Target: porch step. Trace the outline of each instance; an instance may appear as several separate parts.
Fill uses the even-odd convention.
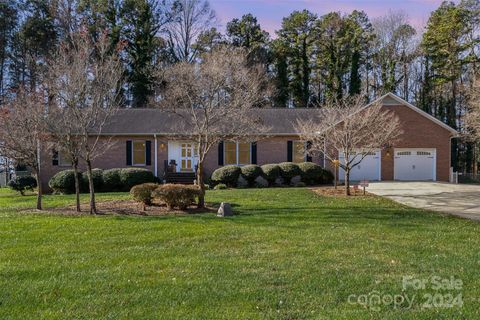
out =
[[[167,183],[181,184],[193,184],[195,179],[195,173],[191,172],[193,173],[188,172],[188,173],[181,172],[179,173],[167,173],[165,177],[165,179]]]

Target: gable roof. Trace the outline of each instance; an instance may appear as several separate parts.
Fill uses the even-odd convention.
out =
[[[380,101],[385,102],[385,100],[392,100],[411,109],[416,112],[433,122],[440,126],[449,131],[456,136],[459,135],[458,131],[436,118],[424,111],[396,95],[392,93],[388,93],[375,100],[365,106],[364,108],[367,108],[372,105]],[[389,103],[384,105],[393,105]]]
[[[135,109],[122,109],[104,126],[102,135],[152,135],[156,134],[161,135],[176,135],[183,131],[181,128],[185,126],[185,120],[177,114],[159,109],[151,108],[143,108]],[[296,120],[321,120],[321,109],[315,108],[259,108],[251,110],[257,115],[270,130],[265,134],[270,135],[298,135],[295,129]],[[366,105],[363,109],[368,107],[379,101],[384,101],[389,105],[400,104],[406,106],[457,136],[458,132],[446,124],[404,100],[392,93],[388,93]]]
[[[155,134],[162,135],[176,135],[182,132],[185,127],[185,119],[175,113],[152,108],[150,109],[142,109],[123,109],[113,116],[112,119],[105,124],[102,135],[151,135]],[[310,119],[321,119],[321,109],[293,108],[260,108],[252,110],[269,130],[264,134],[271,135],[297,135],[295,128],[296,120],[301,119],[305,120]]]

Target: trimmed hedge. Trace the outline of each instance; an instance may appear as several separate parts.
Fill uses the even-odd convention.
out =
[[[268,164],[261,166],[261,167],[264,176],[270,184],[274,183],[277,178],[280,177],[281,172],[278,164]]]
[[[104,190],[103,189],[103,170],[101,169],[95,168],[97,169],[92,169],[92,176],[94,187],[95,192]],[[83,172],[82,174],[81,187],[83,191],[87,192],[89,189],[88,175],[87,172]]]
[[[75,185],[74,170],[64,170],[57,173],[51,178],[49,182],[49,186],[55,193],[66,194],[70,194],[75,193]],[[81,173],[79,173],[79,177],[80,183],[82,180]]]
[[[308,185],[327,184],[331,184],[333,180],[333,175],[330,171],[323,169],[320,165],[310,162],[299,163],[285,162],[278,164],[266,164],[261,166],[253,165],[249,165],[241,167],[237,166],[226,166],[215,170],[211,177],[211,181],[218,185],[223,184],[227,187],[237,187],[239,176],[248,181],[249,187],[252,187],[261,185],[263,187],[268,185],[275,185],[279,179],[282,185],[289,185],[294,177],[295,184],[302,183]],[[263,178],[263,183],[257,183],[256,179]],[[220,189],[221,187],[214,189]]]
[[[123,169],[115,168],[114,169],[110,169],[106,170],[103,171],[103,187],[105,191],[115,192],[116,191],[121,191],[122,189],[122,184],[120,174],[121,176],[121,170]]]
[[[92,175],[94,182],[94,187],[96,192],[105,192],[130,191],[133,186],[146,183],[152,183],[157,181],[152,172],[146,169],[138,168],[126,168],[122,169],[111,169],[107,170],[95,169],[92,170]],[[49,182],[49,186],[55,193],[70,194],[75,193],[75,183],[73,170],[65,170],[59,172],[52,177]],[[87,172],[79,173],[79,176],[81,192],[88,192],[88,181]]]
[[[241,173],[243,177],[247,180],[251,187],[254,183],[255,179],[263,174],[262,168],[260,166],[256,165],[248,165],[241,167]]]
[[[123,191],[129,191],[133,186],[145,183],[151,183],[155,182],[155,178],[152,172],[146,169],[138,168],[125,168],[120,170],[120,179]]]
[[[175,208],[179,208],[180,210],[184,210],[196,200],[194,199],[202,193],[199,187],[191,185],[173,184],[166,184],[164,185],[160,185],[152,192],[153,198],[158,198],[165,203],[170,210]]]
[[[143,205],[143,210],[145,210],[145,206],[149,206],[152,204],[153,194],[152,196],[153,191],[160,185],[153,183],[145,183],[143,184],[137,185],[133,187],[130,191],[130,193],[135,201]]]
[[[290,179],[296,176],[298,176],[302,173],[299,167],[296,163],[288,162],[284,162],[279,164],[281,177],[285,179],[286,181],[290,181]]]
[[[211,179],[213,181],[216,183],[223,183],[230,187],[235,187],[239,176],[240,176],[241,172],[241,168],[237,166],[229,165],[230,166],[226,166],[219,168],[213,172]]]
[[[323,172],[322,179],[320,183],[323,184],[332,184],[334,179],[334,175],[331,171],[324,169]]]
[[[305,183],[310,185],[319,184],[322,182],[323,174],[324,170],[323,169],[320,165],[315,164],[311,162],[306,162],[302,163],[299,163],[298,166],[300,168],[301,172],[302,181]]]

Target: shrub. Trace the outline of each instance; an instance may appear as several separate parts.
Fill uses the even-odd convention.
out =
[[[55,193],[66,194],[70,194],[75,193],[75,187],[74,170],[65,170],[57,173],[51,178],[49,182],[49,186]],[[82,180],[81,173],[79,173],[79,177],[80,183]]]
[[[95,192],[102,191],[103,191],[104,187],[103,178],[103,170],[101,169],[92,169],[92,176],[94,187]],[[82,187],[85,191],[88,191],[89,189],[88,175],[87,172],[83,172],[85,173],[82,173],[82,179],[81,183]],[[104,190],[107,191],[112,191],[110,190]]]
[[[332,172],[328,170],[324,169],[323,170],[321,182],[323,184],[332,184],[334,179],[334,176]]]
[[[170,210],[174,208],[178,208],[181,210],[185,210],[188,206],[194,202],[196,197],[200,196],[201,190],[196,186],[191,185],[171,184],[165,184],[157,187],[152,193],[154,198],[158,198],[165,203]]]
[[[269,182],[270,183],[274,183],[276,179],[280,176],[280,167],[276,164],[268,164],[261,166],[261,167],[264,176]]]
[[[10,180],[8,183],[8,187],[13,190],[18,192],[23,196],[25,195],[25,191],[30,190],[28,191],[33,191],[36,186],[37,188],[37,182],[35,178],[31,176],[20,176],[22,177],[17,177],[16,180]]]
[[[120,179],[123,191],[129,191],[133,186],[141,184],[154,182],[155,178],[152,172],[146,169],[138,168],[125,168],[120,170]]]
[[[279,164],[281,177],[282,176],[288,183],[290,179],[296,176],[301,175],[301,171],[298,165],[294,163],[290,162],[284,162]]]
[[[246,180],[247,180],[250,185],[253,185],[255,179],[263,174],[262,169],[260,166],[256,165],[248,165],[241,167],[241,173]]]
[[[121,169],[116,168],[116,169],[103,170],[103,187],[104,191],[112,192],[117,191],[121,191],[122,189],[121,174]]]
[[[144,183],[146,184],[142,184],[134,186],[130,191],[130,193],[135,201],[142,204],[143,206],[143,210],[145,210],[145,206],[148,206],[152,204],[152,201],[153,197],[152,195],[153,191],[160,185],[153,183]]]
[[[214,190],[222,190],[227,189],[227,185],[226,185],[222,183],[218,184],[214,187]]]
[[[311,162],[306,162],[302,163],[299,163],[298,166],[300,168],[301,172],[302,181],[306,183],[311,185],[314,184],[318,184],[322,183],[323,171],[324,171],[320,165],[315,164]]]
[[[226,166],[219,168],[213,172],[211,179],[215,182],[218,183],[223,183],[231,187],[235,187],[239,176],[241,174],[241,170],[240,167],[236,166]]]

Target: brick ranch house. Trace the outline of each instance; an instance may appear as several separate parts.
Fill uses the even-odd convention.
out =
[[[393,112],[399,117],[403,132],[398,142],[387,148],[379,149],[365,158],[351,173],[351,181],[366,179],[371,181],[400,180],[449,181],[451,162],[451,139],[458,135],[456,130],[393,94],[389,93],[378,99],[382,102],[384,108]],[[179,140],[179,135],[177,123],[181,119],[174,114],[155,109],[126,109],[119,112],[103,130],[104,136],[113,139],[114,145],[93,163],[95,168],[105,169],[131,167],[146,168],[163,180],[193,181],[196,158],[194,144],[190,141]],[[255,143],[245,143],[233,141],[224,141],[210,151],[205,162],[205,171],[208,176],[217,168],[226,165],[237,165],[277,163],[288,161],[297,162],[312,161],[330,169],[332,165],[322,155],[312,158],[304,154],[304,143],[298,140],[294,127],[297,118],[311,118],[317,115],[312,109],[279,109],[267,108],[258,110],[259,116],[270,129],[267,137]],[[58,171],[69,169],[70,163],[60,154],[50,152],[44,155],[42,165],[43,175],[47,181]],[[338,177],[343,178],[344,174],[341,169]]]

